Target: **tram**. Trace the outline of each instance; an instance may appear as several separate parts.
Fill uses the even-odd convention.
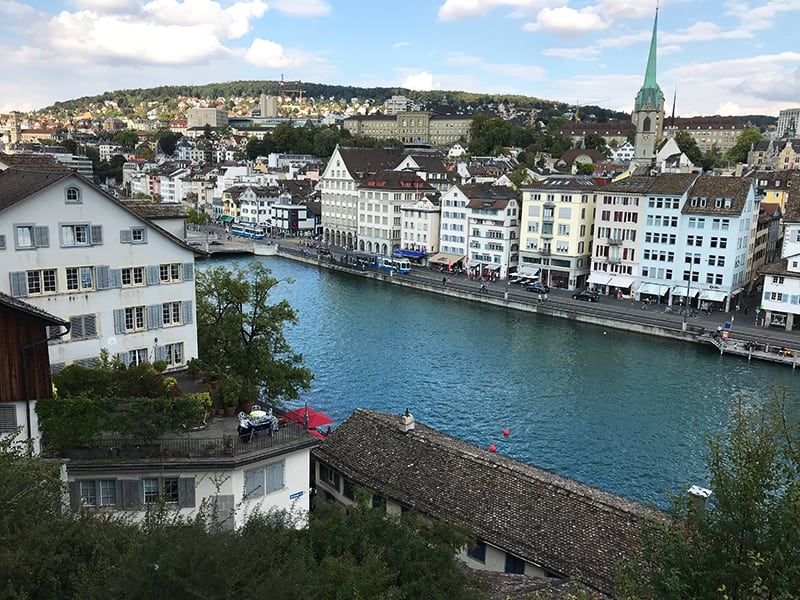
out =
[[[263,239],[265,236],[265,232],[264,228],[254,224],[246,223],[237,223],[231,226],[231,234],[242,237],[254,239]]]
[[[374,266],[379,269],[397,272],[403,274],[410,272],[411,269],[409,260],[402,258],[395,258],[383,256],[375,256]]]

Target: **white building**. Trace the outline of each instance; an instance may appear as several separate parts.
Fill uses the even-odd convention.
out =
[[[788,330],[794,330],[794,322],[800,314],[800,205],[793,203],[787,206],[787,211],[784,216],[785,233],[784,231],[781,261],[763,266],[761,272],[764,276],[761,306],[765,312],[762,323],[766,326],[781,326]]]
[[[779,111],[776,133],[777,139],[788,137],[794,138],[797,137],[800,130],[800,108],[792,108]]]
[[[401,249],[406,252],[402,254],[410,258],[422,258],[429,254],[436,254],[439,250],[440,220],[440,199],[438,195],[425,195],[413,202],[401,205],[402,220],[401,239]]]
[[[439,237],[440,253],[445,254],[439,262],[445,262],[452,265],[467,258],[468,254],[468,212],[466,207],[469,199],[465,191],[470,186],[455,185],[442,195],[441,202],[440,232]]]
[[[228,114],[225,110],[214,108],[191,108],[186,111],[187,125],[187,129],[196,128],[202,128],[207,125],[213,128],[218,128],[228,124]]]
[[[0,289],[69,322],[71,329],[49,348],[54,370],[74,362],[90,365],[103,349],[120,356],[126,364],[165,359],[170,369],[181,368],[189,357],[198,356],[195,317],[194,250],[173,235],[147,221],[78,175],[68,171],[24,171],[10,168],[0,174]]]
[[[465,192],[469,199],[467,203],[468,235],[468,259],[465,266],[471,269],[478,269],[478,274],[506,278],[510,267],[517,267],[519,260],[519,242],[520,204],[513,189],[501,186],[465,186]]]

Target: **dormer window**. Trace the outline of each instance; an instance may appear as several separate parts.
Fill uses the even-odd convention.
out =
[[[82,202],[81,191],[78,187],[71,186],[65,189],[65,202],[71,204],[77,204]]]

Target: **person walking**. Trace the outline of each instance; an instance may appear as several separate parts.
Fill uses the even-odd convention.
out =
[[[488,294],[488,291],[486,286],[485,283],[481,283],[479,293],[482,294]]]
[[[546,303],[548,301],[549,295],[546,291],[543,296],[543,302]]]
[[[445,286],[446,286],[447,281],[447,277],[445,276],[443,276],[442,279],[442,285]]]

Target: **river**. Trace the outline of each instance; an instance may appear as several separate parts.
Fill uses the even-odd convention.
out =
[[[242,264],[261,259],[279,280],[293,279],[276,287],[273,299],[287,299],[299,314],[299,323],[286,329],[287,338],[315,375],[311,390],[303,397],[309,406],[328,414],[339,424],[358,407],[401,414],[407,407],[418,421],[485,448],[495,444],[499,453],[641,502],[667,507],[670,490],[680,492],[692,484],[709,485],[705,467],[706,434],[723,430],[733,401],[741,394],[749,402],[764,402],[774,385],[788,385],[796,403],[800,374],[786,367],[721,355],[704,346],[603,328],[547,316],[518,312],[387,285],[277,257],[236,258]],[[232,264],[233,259],[214,259],[198,265]]]

